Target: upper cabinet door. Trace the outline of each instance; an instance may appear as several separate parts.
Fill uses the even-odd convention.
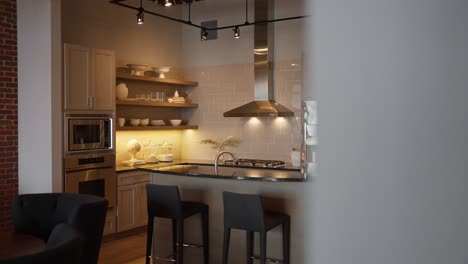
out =
[[[65,109],[70,110],[87,110],[91,108],[90,96],[91,92],[90,60],[91,51],[89,48],[73,45],[65,44],[64,49],[64,56],[65,92]]]
[[[115,110],[115,76],[116,72],[115,63],[115,55],[113,51],[104,50],[98,49],[92,49],[92,63],[91,67],[92,81],[92,88],[93,106],[94,110],[106,110],[111,111]]]

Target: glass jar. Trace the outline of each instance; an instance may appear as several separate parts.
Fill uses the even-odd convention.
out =
[[[162,162],[172,162],[173,160],[173,144],[172,144],[165,142],[164,143],[159,145],[159,149],[158,160]]]

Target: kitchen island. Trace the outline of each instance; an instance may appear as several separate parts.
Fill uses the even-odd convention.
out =
[[[303,247],[305,243],[305,215],[304,211],[305,205],[305,190],[307,182],[300,170],[287,167],[283,169],[267,169],[236,167],[220,166],[216,175],[213,165],[205,161],[184,160],[154,165],[145,165],[134,168],[118,168],[119,172],[137,170],[151,172],[151,183],[165,185],[178,185],[182,200],[198,201],[209,205],[210,251],[210,263],[221,263],[223,238],[223,191],[254,194],[260,194],[263,198],[265,210],[285,213],[291,215],[291,263],[303,263],[304,257]],[[164,219],[157,219],[155,225],[155,232],[156,256],[165,257],[171,254],[171,221]],[[231,234],[229,263],[245,263],[246,246],[245,231],[233,230]],[[268,240],[267,257],[274,259],[282,259],[282,237],[281,226],[268,232]],[[198,215],[185,220],[185,243],[201,244],[201,219]],[[186,248],[184,254],[191,264],[203,263],[202,249]],[[255,239],[255,251],[258,256],[259,243],[257,233]]]

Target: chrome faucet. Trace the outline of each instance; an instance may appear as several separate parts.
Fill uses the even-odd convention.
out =
[[[219,159],[222,155],[227,154],[228,154],[232,157],[234,161],[237,161],[237,157],[231,152],[227,151],[223,151],[219,153],[218,153],[215,159],[215,165],[214,163],[215,169],[215,173],[218,174],[218,167]]]

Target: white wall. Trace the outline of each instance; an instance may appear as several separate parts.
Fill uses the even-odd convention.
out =
[[[466,29],[468,4],[467,0],[314,0],[309,8],[312,15],[310,22],[312,80],[311,87],[317,90],[320,115],[319,175],[314,181],[311,199],[312,247],[307,263],[322,264],[410,264],[468,263],[468,176],[468,122],[468,88],[468,33]]]
[[[61,144],[62,140],[61,135],[62,128],[61,121],[61,62],[60,37],[60,0],[17,0],[18,24],[18,106],[19,118],[18,122],[19,128],[19,193],[30,193],[60,191],[62,190]]]

